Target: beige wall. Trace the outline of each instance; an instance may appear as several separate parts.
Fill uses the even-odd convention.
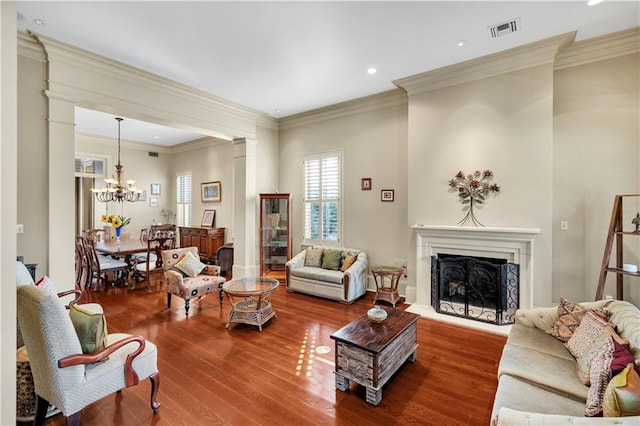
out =
[[[404,102],[390,106],[381,105],[371,110],[344,115],[299,126],[284,125],[285,129],[281,129],[279,137],[279,190],[293,195],[293,253],[299,252],[303,237],[303,158],[307,154],[336,150],[342,150],[343,178],[342,208],[343,218],[343,240],[341,246],[360,248],[367,251],[371,265],[391,264],[395,260],[407,259],[409,252],[408,240],[410,236],[407,219],[407,115],[406,98],[402,95]],[[395,202],[380,202],[380,189],[393,189],[395,193]],[[361,191],[361,178],[372,178],[372,191]]]
[[[48,150],[46,142],[46,100],[43,94],[46,67],[43,56],[18,56],[18,90],[20,95],[18,99],[18,140],[18,186],[17,219],[19,223],[24,225],[24,234],[17,235],[17,254],[24,256],[25,262],[38,264],[37,277],[45,275],[48,268],[48,260],[46,240],[48,225],[48,197]]]
[[[456,195],[448,192],[447,182],[460,170],[468,173],[477,170],[492,169],[501,191],[497,196],[489,198],[484,207],[476,212],[476,217],[484,226],[542,229],[535,243],[534,277],[536,288],[533,303],[538,306],[551,304],[551,275],[552,135],[552,65],[547,64],[443,88],[412,96],[409,100],[409,208],[409,223],[429,225],[455,225],[465,215]]]
[[[192,200],[193,215],[192,226],[200,226],[202,217],[205,209],[211,209],[216,210],[215,227],[225,228],[225,240],[230,241],[233,235],[233,146],[231,142],[212,138],[205,138],[192,143],[187,143],[175,148],[170,168],[173,185],[175,188],[175,178],[178,173],[191,172],[193,189]],[[221,203],[201,202],[201,182],[221,181]],[[175,209],[175,196],[171,201]]]
[[[639,53],[558,70],[554,76],[553,222],[554,231],[553,248],[553,299],[557,301],[562,296],[577,300],[588,300],[594,297],[615,194],[639,193],[640,117],[640,81]],[[638,250],[640,239],[629,235],[625,240],[624,262],[639,264]],[[626,276],[625,298],[640,304],[640,280]],[[640,208],[629,200],[625,205],[624,230],[634,230],[631,220]],[[605,293],[615,296],[614,275],[610,274]],[[569,231],[558,231],[560,221],[569,221]]]

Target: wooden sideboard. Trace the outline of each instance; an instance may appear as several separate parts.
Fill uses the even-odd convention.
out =
[[[216,253],[219,248],[225,244],[225,228],[211,228],[189,227],[179,227],[180,241],[180,247],[198,247],[199,256],[202,262],[216,263]]]

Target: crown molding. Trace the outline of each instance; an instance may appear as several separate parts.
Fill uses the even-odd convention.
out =
[[[172,153],[179,153],[191,151],[199,149],[210,148],[223,144],[231,144],[233,141],[229,141],[207,136],[202,138],[172,146],[169,151]]]
[[[325,121],[347,116],[400,105],[408,105],[408,99],[406,93],[400,89],[394,89],[368,96],[297,114],[279,119],[279,130],[285,130],[305,126]]]
[[[128,149],[140,151],[150,151],[167,154],[171,154],[173,151],[172,147],[165,147],[157,145],[125,140],[121,139],[121,146]],[[86,143],[112,147],[112,148],[117,147],[117,140],[114,138],[110,138],[91,134],[81,133],[76,133],[76,140],[81,143],[85,144]]]
[[[559,53],[556,59],[554,66],[555,70],[581,65],[589,63],[640,52],[640,27],[635,27],[629,29],[577,42],[569,46]]]
[[[43,62],[46,62],[47,58],[46,54],[42,46],[33,38],[27,33],[22,31],[18,31],[17,38],[17,50],[18,56],[22,56],[31,59]]]
[[[576,31],[564,34],[493,54],[455,64],[405,78],[393,81],[397,86],[406,90],[409,96],[455,85],[499,75],[553,62],[559,50],[574,40]]]
[[[278,130],[279,128],[279,124],[278,119],[277,119],[266,114],[265,114],[257,118],[256,125],[265,128],[274,130]]]

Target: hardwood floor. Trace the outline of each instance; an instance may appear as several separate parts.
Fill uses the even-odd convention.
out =
[[[416,363],[407,363],[384,388],[382,403],[376,407],[365,403],[365,389],[352,382],[349,392],[337,391],[333,384],[334,342],[329,335],[371,308],[373,294],[369,293],[355,304],[348,305],[300,294],[287,293],[282,284],[272,300],[277,316],[264,326],[261,333],[256,327],[236,325],[227,330],[225,326],[230,307],[228,300],[220,308],[217,296],[210,296],[192,304],[189,317],[185,318],[183,301],[174,296],[171,309],[166,309],[166,294],[156,282],[150,295],[144,290],[129,291],[121,288],[110,288],[105,292],[86,291],[82,301],[102,303],[106,315],[109,332],[123,332],[141,335],[158,345],[161,378],[158,399],[161,403],[159,414],[153,415],[149,405],[150,385],[149,380],[91,404],[83,410],[82,425],[364,425],[391,424],[414,425],[488,425],[497,382],[496,372],[505,337],[420,318],[418,322],[418,350]],[[47,420],[46,425],[64,425],[65,417],[58,415]],[[317,346],[329,346],[328,354],[315,353]]]

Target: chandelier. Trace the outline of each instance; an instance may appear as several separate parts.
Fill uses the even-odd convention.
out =
[[[118,124],[118,162],[115,167],[116,171],[116,178],[103,179],[107,186],[102,188],[92,188],[91,191],[95,194],[98,201],[105,202],[121,202],[126,201],[133,202],[138,201],[141,190],[134,187],[135,180],[126,180],[126,187],[122,182],[122,166],[120,163],[120,125],[124,118],[116,117]]]

